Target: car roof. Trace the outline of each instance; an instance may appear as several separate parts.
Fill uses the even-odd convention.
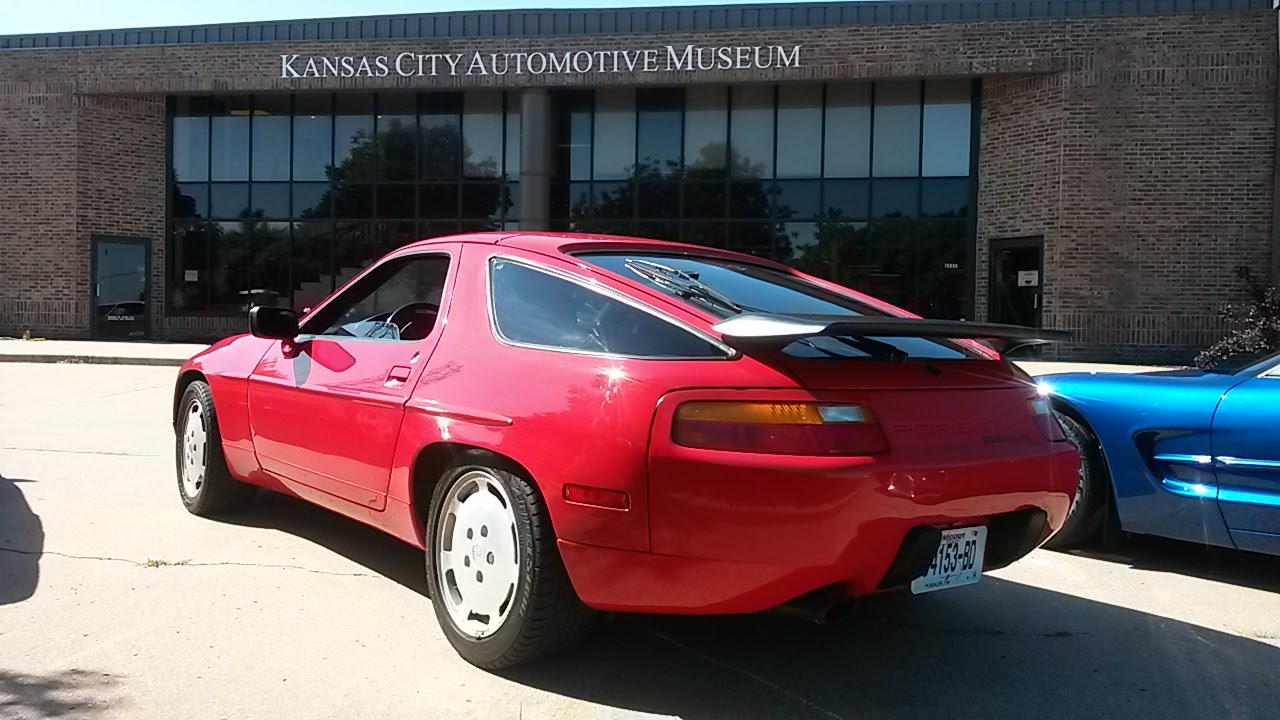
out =
[[[685,254],[741,261],[789,271],[785,265],[759,257],[712,247],[645,238],[601,234],[566,232],[513,232],[492,231],[440,237],[422,240],[406,246],[401,250],[427,249],[435,245],[458,242],[497,245],[549,255],[561,255],[582,252],[604,252],[625,250],[675,254]]]
[[[771,268],[789,275],[797,274],[793,268],[778,262],[755,256],[708,246],[626,236],[574,232],[488,231],[438,237],[422,240],[403,246],[391,254],[398,256],[416,251],[427,250],[442,244],[465,243],[504,246],[550,256],[563,256],[587,252],[644,252],[714,258]],[[830,285],[832,291],[849,296],[858,301],[891,315],[917,318],[910,312],[860,291],[816,278],[809,279]],[[984,354],[993,353],[990,349],[971,341],[962,339],[961,343],[974,347]],[[580,263],[580,272],[594,273],[602,271]],[[626,278],[627,282],[636,283],[634,279]]]

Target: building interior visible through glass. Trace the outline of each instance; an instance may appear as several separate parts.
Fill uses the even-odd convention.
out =
[[[969,79],[883,82],[552,91],[555,150],[551,203],[552,229],[614,233],[683,241],[753,253],[867,292],[931,318],[963,318],[973,234],[973,84]],[[171,99],[171,189],[168,304],[177,314],[237,314],[253,304],[310,307],[387,251],[418,239],[467,231],[519,228],[520,124],[518,95],[496,90],[441,93],[396,92],[198,97]]]

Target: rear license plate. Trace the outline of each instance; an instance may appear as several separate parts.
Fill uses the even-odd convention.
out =
[[[912,581],[911,592],[917,594],[977,583],[982,573],[987,527],[977,526],[943,531],[941,541],[933,561],[925,575]]]

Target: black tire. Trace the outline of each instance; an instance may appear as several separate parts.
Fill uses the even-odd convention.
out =
[[[1110,501],[1109,477],[1098,440],[1091,430],[1081,421],[1066,413],[1058,411],[1057,415],[1069,440],[1079,449],[1082,459],[1079,484],[1076,495],[1061,529],[1043,545],[1049,549],[1067,549],[1080,547],[1097,539],[1101,532]]]
[[[210,388],[205,381],[194,381],[187,387],[179,404],[178,418],[175,426],[177,483],[181,500],[186,509],[194,515],[207,517],[243,508],[256,494],[256,487],[236,480],[228,469],[223,451],[216,413]],[[194,461],[203,464],[203,477],[195,485],[194,490],[190,490],[184,480],[184,466],[192,453],[200,455]],[[203,448],[193,446],[188,439],[188,423],[201,422],[205,438]]]
[[[570,647],[587,635],[597,614],[582,603],[574,591],[559,554],[546,505],[534,482],[497,456],[474,449],[463,455],[443,474],[433,493],[426,523],[426,571],[435,613],[445,636],[463,659],[482,669],[497,670],[535,661]],[[495,630],[483,637],[477,638],[461,629],[446,607],[448,589],[439,564],[440,530],[446,515],[446,501],[469,473],[479,470],[500,483],[510,501],[514,516],[518,567],[508,615]]]

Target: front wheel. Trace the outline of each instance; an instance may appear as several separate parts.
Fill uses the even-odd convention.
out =
[[[1067,437],[1079,450],[1081,457],[1081,470],[1077,491],[1062,528],[1043,545],[1051,549],[1068,549],[1082,546],[1093,540],[1100,534],[1109,503],[1108,476],[1097,437],[1080,421],[1064,413],[1056,413]]]
[[[595,615],[577,598],[561,562],[545,503],[534,484],[496,457],[473,450],[446,472],[434,491],[427,526],[426,569],[436,616],[449,642],[464,659],[481,668],[493,670],[530,662],[565,648],[585,635]]]
[[[181,500],[188,511],[199,516],[209,516],[241,508],[253,498],[256,488],[235,479],[228,468],[222,448],[216,413],[210,388],[204,381],[194,381],[186,388],[179,405],[179,414],[176,430],[176,454],[178,485]]]

